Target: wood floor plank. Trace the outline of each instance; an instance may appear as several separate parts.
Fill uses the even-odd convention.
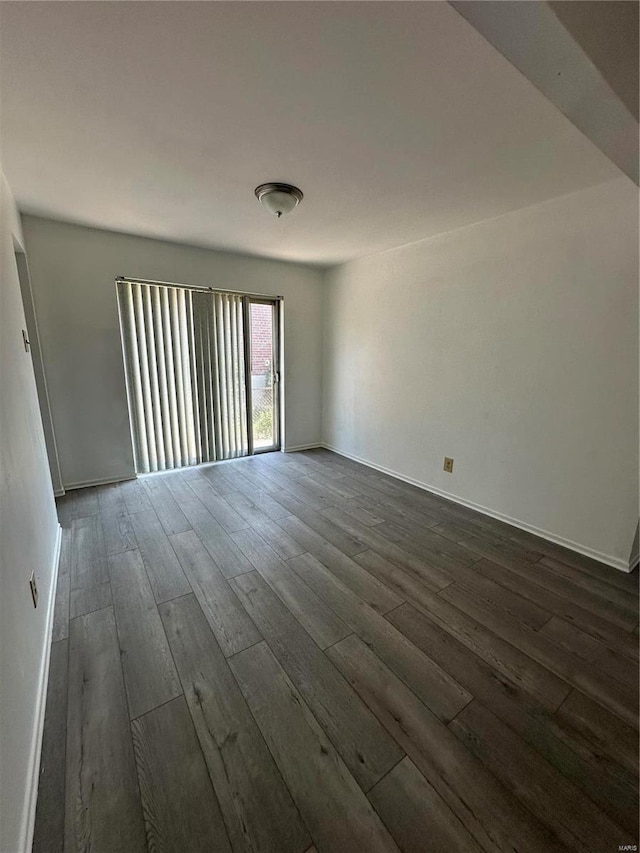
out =
[[[281,504],[265,491],[258,487],[252,486],[248,488],[238,489],[241,493],[250,498],[253,504],[272,520],[275,521],[290,515],[289,510]]]
[[[130,715],[133,719],[181,694],[181,689],[169,647],[142,559],[138,551],[128,551],[109,557],[109,567],[119,642]]]
[[[628,687],[638,696],[640,673],[637,666],[632,663],[624,656],[610,650],[606,649],[602,657],[597,659],[598,667],[620,682]]]
[[[439,794],[420,772],[409,758],[405,756],[367,795],[403,853],[423,853],[428,850],[432,853],[451,853],[458,850],[467,853],[482,853],[482,849]]]
[[[149,850],[161,853],[172,851],[188,851],[192,853],[231,853],[231,848],[218,802],[213,790],[184,697],[181,696],[134,720],[131,726]]]
[[[213,464],[199,467],[197,470],[201,477],[205,479],[214,489],[217,494],[223,496],[236,490],[227,477],[227,473],[233,470],[230,466]],[[199,483],[199,478],[194,476],[190,479],[190,483]]]
[[[606,647],[597,640],[559,617],[554,616],[540,629],[540,633],[587,661],[594,661],[604,654]],[[632,661],[627,659],[628,668],[634,667]]]
[[[181,468],[158,476],[166,486],[176,502],[180,507],[185,502],[193,500],[193,493],[187,481],[183,476],[184,469]]]
[[[102,584],[109,581],[103,533],[100,518],[97,514],[72,520],[72,554],[71,577],[71,590]]]
[[[232,493],[226,496],[226,500],[245,518],[248,523],[283,560],[296,556],[304,552],[304,548],[290,536],[276,523],[264,513],[245,495],[241,493]]]
[[[162,478],[157,475],[151,475],[143,478],[142,483],[159,520],[167,536],[188,530],[191,526]]]
[[[283,495],[280,498],[280,502],[292,512],[290,513],[298,518],[318,534],[348,556],[353,556],[365,550],[367,546],[361,539],[351,535],[334,523],[329,516],[329,509],[336,512],[333,502],[329,500],[329,508],[320,512],[300,504],[295,498],[289,498]]]
[[[456,584],[452,584],[437,595],[464,612],[569,684],[587,693],[630,725],[637,725],[638,713],[638,696],[632,689],[612,678],[595,664],[585,665],[584,661],[551,641],[541,634],[528,628],[487,602],[483,601]]]
[[[264,580],[280,598],[289,610],[322,649],[326,648],[351,633],[351,629],[326,605],[272,549],[261,540],[259,534],[254,530],[246,530],[231,535]]]
[[[424,614],[409,606],[402,606],[386,617],[416,645],[431,656],[435,661],[530,745],[542,755],[550,765],[576,785],[618,823],[629,831],[633,831],[638,819],[638,797],[636,780],[633,774],[624,769],[605,752],[598,743],[543,707],[517,685],[483,661],[441,627]]]
[[[373,472],[365,476],[359,471],[348,475],[359,485],[364,485],[364,495],[382,507],[399,511],[405,519],[411,517],[415,522],[416,527],[421,528],[429,527],[442,519],[443,500],[427,492],[377,472]]]
[[[474,565],[475,570],[533,602],[538,604],[551,613],[560,617],[565,621],[578,627],[626,656],[638,660],[638,642],[624,629],[580,607],[570,599],[552,590],[545,584],[547,579],[531,573],[527,568],[520,571],[513,571],[491,561],[483,559]]]
[[[358,850],[385,853],[399,851],[379,818],[300,695],[265,643],[260,643],[231,658],[231,665],[238,682],[314,840],[323,851],[339,853]]]
[[[574,689],[556,713],[558,718],[569,722],[573,727],[582,732],[604,752],[611,755],[634,773],[638,773],[638,731],[637,727],[627,725],[601,705],[580,691]]]
[[[126,507],[123,496],[118,483],[109,484],[99,487],[98,492],[98,505],[100,514],[126,512]]]
[[[140,480],[135,479],[119,483],[118,486],[124,500],[126,509],[130,513],[150,511],[152,506],[147,493]]]
[[[106,554],[109,555],[129,550],[134,550],[138,548],[137,542],[131,521],[127,511],[118,511],[114,512],[101,513],[100,517],[102,523]]]
[[[294,516],[290,516],[277,522],[310,553],[331,570],[340,580],[373,608],[383,613],[402,603],[402,599],[342,552]]]
[[[183,509],[193,528],[226,579],[253,569],[250,563],[230,537],[217,522],[202,503],[197,499],[192,502],[183,504]]]
[[[341,675],[257,573],[253,572],[237,577],[232,581],[245,607],[289,677],[298,689],[356,779],[366,791],[376,782],[403,756],[397,746],[385,733],[382,727],[345,681]]]
[[[512,526],[507,523],[491,517],[475,513],[466,519],[466,523],[488,530],[503,539],[510,540],[527,550],[540,552],[542,555],[556,559],[583,572],[607,581],[624,589],[638,591],[638,577],[621,572],[590,558],[526,531]]]
[[[67,728],[65,818],[65,853],[93,850],[114,853],[142,853],[147,847],[127,709],[115,620],[112,608],[104,608],[73,620],[70,624],[69,649],[69,682]]]
[[[131,519],[141,555],[148,573],[150,583],[157,603],[165,601],[190,592],[191,588],[172,548],[168,538],[154,511],[150,510],[131,514]]]
[[[554,616],[541,628],[540,632],[569,651],[588,661],[597,661],[599,666],[614,678],[632,687],[638,693],[638,679],[639,673],[637,664],[629,658],[613,650],[581,629],[559,618]]]
[[[340,507],[343,515],[350,521],[355,522],[369,526],[374,526],[381,523],[385,520],[370,510],[364,507],[360,498],[346,500]],[[319,511],[324,514],[326,510]]]
[[[480,555],[448,539],[433,529],[422,528],[411,533],[399,527],[394,523],[385,522],[375,528],[375,532],[386,541],[419,560],[424,559],[447,574],[451,566],[470,565],[480,559]]]
[[[69,616],[70,619],[76,618],[87,613],[107,607],[112,604],[112,599],[111,584],[108,582],[96,586],[86,587],[72,590],[70,595]]]
[[[311,467],[306,463],[304,459],[295,452],[278,452],[280,453],[266,454],[262,455],[262,460],[278,469],[288,469],[296,475],[294,476],[302,477],[307,475]]]
[[[436,592],[452,583],[454,579],[452,575],[422,561],[405,563],[403,567],[399,569],[399,564],[403,560],[389,559],[381,555],[380,551],[385,550],[386,546],[382,548],[377,547],[353,558],[362,566],[365,560],[372,568],[374,574],[382,580],[379,573],[388,566],[387,575],[391,572],[392,567],[398,568],[405,576],[410,578],[416,583],[431,590]]]
[[[300,853],[308,848],[311,840],[240,690],[194,596],[186,596],[161,605],[159,609],[174,656],[188,705],[234,851],[263,851],[267,853]]]
[[[247,519],[237,512],[229,502],[215,492],[209,483],[203,479],[190,481],[189,485],[196,497],[203,503],[225,532],[232,533],[244,529],[249,526]]]
[[[296,451],[292,454],[290,453],[286,454],[287,458],[292,455],[295,461],[303,465],[310,470],[320,471],[325,477],[331,477],[342,478],[345,474],[338,469],[337,463],[341,458],[335,454],[320,448],[314,448],[301,451]],[[322,454],[322,460],[317,457],[317,453]]]
[[[418,649],[399,631],[346,587],[312,556],[307,554],[289,561],[290,565],[300,576],[341,618],[422,700],[440,719],[447,721],[453,718],[472,698],[469,693],[426,655]]]
[[[238,463],[232,468],[227,465],[225,477],[228,485],[223,497],[239,492],[246,496],[260,509],[273,520],[289,515],[289,511],[276,501],[274,497],[262,488],[264,484],[254,475],[249,466]]]
[[[535,697],[546,707],[552,710],[556,710],[572,689],[568,684],[509,643],[442,598],[440,593],[424,603],[413,602],[414,606],[424,612],[479,657]]]
[[[72,532],[71,527],[63,527],[61,533],[61,546],[55,596],[52,635],[52,643],[68,638],[69,620],[69,609],[72,553]]]
[[[451,566],[448,570],[454,578],[457,585],[462,588],[534,630],[541,629],[551,619],[551,613],[528,599],[486,577],[472,566]]]
[[[635,617],[627,610],[602,599],[598,594],[579,586],[572,581],[545,566],[541,561],[533,567],[529,567],[521,561],[496,554],[490,560],[519,574],[524,575],[527,580],[533,581],[546,590],[565,597],[575,605],[590,612],[606,621],[627,631],[631,631],[635,624]]]
[[[599,595],[603,599],[631,613],[635,619],[636,625],[638,621],[638,593],[634,590],[625,590],[616,585],[612,584],[608,578],[606,580],[595,577],[552,558],[544,557],[539,561],[541,565],[554,571],[557,575],[561,575],[579,586]]]
[[[491,558],[496,554],[505,556],[515,560],[520,560],[526,563],[533,564],[537,563],[543,556],[541,552],[524,548],[514,542],[495,535],[486,529],[472,527],[468,524],[459,522],[454,523],[444,522],[433,528],[434,531],[471,550],[481,554],[486,557]]]
[[[540,539],[517,529],[510,529],[510,538],[517,538],[523,535],[530,537],[536,541],[535,547],[542,551],[544,555],[576,569],[584,574],[604,581],[625,590],[638,593],[640,579],[637,567],[632,573],[622,572],[591,558],[548,541]]]
[[[38,783],[38,792],[33,841],[32,853],[62,853],[64,848],[65,796],[65,753],[67,718],[68,654],[68,639],[52,642],[50,656],[49,671]]]
[[[285,477],[259,463],[253,463],[253,473],[257,477],[263,488],[277,500],[282,503],[294,500],[313,509],[319,510],[331,505],[331,501],[315,494],[299,484],[293,479]]]
[[[401,546],[410,553],[418,557],[427,553],[431,562],[444,570],[448,569],[450,565],[471,565],[482,558],[480,551],[469,548],[467,544],[462,544],[452,538],[447,538],[443,533],[447,531],[439,524],[430,529],[422,529],[418,532],[412,532],[408,530],[406,524],[403,528],[395,522],[386,522],[377,528],[382,535]],[[520,564],[524,562],[498,550],[495,560],[499,556],[501,561],[511,564],[516,563]],[[496,550],[482,540],[478,540],[478,544],[493,554]],[[472,541],[470,536],[467,541]],[[533,565],[527,562],[527,566]]]
[[[204,463],[196,465],[181,467],[177,475],[187,483],[192,480],[201,478],[206,475],[208,470],[210,469],[218,470],[221,466],[218,464],[209,464]]]
[[[251,477],[250,472],[242,469],[240,465],[234,465],[232,466],[225,466],[224,473],[224,482],[225,484],[224,495],[240,492],[250,497],[257,487]],[[212,484],[215,489],[215,483]]]
[[[335,500],[336,498],[349,499],[357,498],[361,492],[356,488],[354,489],[347,485],[344,478],[327,478],[315,472],[305,473],[298,482],[303,486],[311,491],[324,496],[330,500]]]
[[[354,635],[333,646],[327,653],[374,712],[481,847],[488,851],[536,851],[565,850],[564,845],[529,813],[485,768],[392,672]]]
[[[510,790],[569,848],[577,851],[606,849],[613,838],[620,839],[618,844],[633,844],[635,836],[627,833],[596,807],[594,803],[566,780],[504,724],[475,699],[450,723],[450,728],[462,741],[489,769]]]
[[[406,601],[420,601],[428,599],[443,586],[437,589],[394,565],[374,551],[368,550],[354,557],[353,560],[374,576],[382,583]]]
[[[261,636],[230,586],[195,532],[192,530],[170,537],[171,543],[187,577],[203,612],[225,656],[228,657],[259,641]]]
[[[397,500],[380,495],[373,497],[369,493],[358,497],[356,502],[380,517],[380,523],[389,522],[405,530],[409,535],[417,529],[430,528],[441,521],[441,517],[430,512],[413,509],[403,504],[399,504]]]
[[[72,516],[73,520],[86,518],[98,514],[100,510],[99,508],[98,489],[94,487],[85,487],[70,490],[66,493],[72,498]]]
[[[333,511],[324,513],[338,524],[348,528],[365,544],[366,548],[374,551],[389,561],[401,568],[423,578],[432,585],[436,585],[440,588],[450,583],[453,579],[442,566],[438,565],[433,560],[439,558],[435,551],[429,551],[428,556],[425,548],[421,547],[415,550],[420,554],[411,552],[404,547],[409,540],[402,537],[402,545],[388,539],[383,532],[390,528],[386,523],[372,527],[351,523],[345,516]],[[447,557],[447,564],[451,558]]]

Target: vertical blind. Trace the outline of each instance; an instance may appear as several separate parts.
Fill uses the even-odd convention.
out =
[[[136,470],[140,473],[163,470],[246,455],[249,451],[245,375],[245,338],[243,297],[233,294],[208,292],[118,280],[117,293],[123,345],[127,393],[131,418]]]

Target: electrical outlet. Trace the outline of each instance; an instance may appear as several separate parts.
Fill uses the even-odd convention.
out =
[[[37,584],[34,571],[32,573],[29,582],[30,589],[34,608],[37,607],[38,597],[38,591]]]
[[[452,473],[454,461],[453,458],[445,457],[444,458],[444,463],[443,470],[449,473]]]

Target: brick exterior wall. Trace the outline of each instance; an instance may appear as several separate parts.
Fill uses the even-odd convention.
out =
[[[253,375],[263,375],[272,368],[272,305],[252,304],[250,308],[251,332],[251,352],[252,358],[251,371]]]

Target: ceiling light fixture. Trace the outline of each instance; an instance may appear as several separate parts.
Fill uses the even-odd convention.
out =
[[[268,211],[280,218],[284,214],[289,213],[300,203],[303,198],[303,194],[301,190],[294,186],[283,183],[272,182],[259,185],[255,190],[255,195]]]

